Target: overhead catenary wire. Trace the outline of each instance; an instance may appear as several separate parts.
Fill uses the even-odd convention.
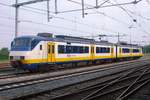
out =
[[[135,14],[134,12],[127,9],[121,6],[116,6],[120,8],[124,11],[130,16],[128,17],[132,17],[131,18],[134,22],[134,19],[132,15],[135,15],[141,17],[143,19],[150,21],[150,19],[142,16],[141,14]],[[139,30],[146,34],[148,34],[150,37],[150,33],[146,31],[139,26],[138,29]],[[113,4],[112,2],[111,4]],[[117,0],[115,0],[115,1],[116,1]]]
[[[93,9],[91,10],[95,10],[96,13],[104,16],[110,19],[122,24],[128,26],[128,24],[114,17],[110,16],[103,12],[97,11],[97,9]],[[73,0],[67,0],[76,4],[82,5],[81,4],[81,3]],[[87,4],[85,2],[85,6],[86,5],[89,7],[93,7],[93,5]],[[109,0],[106,1],[108,2]],[[91,13],[86,13],[89,14]]]
[[[118,32],[111,29],[105,28],[96,27],[92,25],[94,24],[91,25],[83,23],[76,21],[68,19],[62,17],[58,17],[51,15],[54,19],[55,18],[67,21],[74,23],[75,23],[86,26],[94,28],[97,30],[101,31],[102,30],[105,31],[114,32],[112,33],[116,33]],[[46,12],[47,10],[37,8],[25,6],[26,7],[20,8],[23,10],[29,11],[34,13],[43,14],[45,14],[46,16]],[[43,12],[39,12],[27,9],[25,8],[29,8],[34,9],[41,11],[45,11]],[[9,6],[10,8],[10,5],[6,5]],[[112,19],[113,19],[113,18],[112,17]],[[20,21],[21,21],[21,20],[20,19]],[[44,12],[45,12],[45,13],[44,13]],[[100,29],[101,29],[101,30],[100,30]]]
[[[62,28],[66,30],[73,30],[73,29],[59,26],[46,24],[38,22],[31,21],[27,20],[18,20],[21,22],[26,22],[30,23],[43,25],[46,26],[50,26],[56,28]],[[7,17],[0,16],[2,18],[8,19],[11,20],[15,20],[15,18]],[[68,20],[64,18],[59,17],[55,17],[56,18],[63,19],[64,20],[71,21],[74,22],[72,20]],[[0,3],[0,5],[11,7],[10,5]],[[47,13],[42,13],[34,11],[28,10],[29,11],[41,14],[45,14]],[[90,33],[88,32],[82,31],[80,30],[76,30],[76,31],[84,33]],[[27,10],[28,9],[22,8],[23,10]],[[81,23],[80,23],[80,24],[84,25]],[[88,24],[83,24],[86,25]],[[53,15],[53,17],[54,17],[54,16]]]
[[[66,19],[61,17],[57,17],[53,16],[54,18],[58,18],[63,20],[75,22],[72,20]],[[10,5],[0,3],[0,5],[7,6],[11,7],[10,6]],[[40,9],[36,8],[39,10],[42,10]],[[76,23],[80,23],[78,22],[76,21]],[[25,11],[25,8],[23,8],[24,9]],[[38,13],[40,12],[35,12]],[[81,24],[83,24],[82,22]],[[84,25],[86,25],[85,23]],[[27,10],[28,9],[26,9],[26,10]],[[30,9],[30,11],[31,11],[31,10]],[[32,10],[32,12],[33,12],[33,11]],[[104,13],[104,15],[105,15],[105,14]],[[111,17],[111,16],[110,15],[110,17]],[[108,30],[107,29],[107,31],[108,31]]]
[[[0,2],[0,5],[11,7],[12,6],[4,3],[2,3]]]
[[[102,12],[97,11],[97,13],[98,13],[113,20],[118,22],[124,24],[124,25],[129,25],[127,23],[123,22],[118,19],[114,18],[115,17],[110,16]],[[35,9],[36,10],[47,12],[47,10],[44,10],[44,9],[39,9],[39,8],[29,7],[29,6],[22,6],[26,8]],[[66,20],[66,21],[75,22],[75,21],[72,20],[66,19],[62,17],[55,17],[55,16],[52,16],[53,18],[58,18],[58,19]],[[78,24],[87,25],[87,26],[93,27],[94,26],[88,25],[88,24],[84,24],[76,21],[76,23],[78,23]],[[77,2],[72,0],[68,0],[68,1],[71,1],[71,2],[78,3],[79,5],[80,3]],[[32,11],[32,12],[34,12],[34,13],[40,13],[40,14],[44,14],[44,13],[40,13],[40,12]],[[109,0],[106,0],[104,3],[101,4],[101,5],[109,1]],[[23,10],[28,10],[28,11],[31,11],[31,10],[25,9],[23,8]],[[7,6],[10,6],[10,5],[2,4]],[[91,5],[88,5],[88,6],[93,7]],[[55,13],[55,12],[52,12],[50,11],[51,13]],[[87,5],[87,4],[86,4]]]
[[[103,12],[96,11],[98,12],[98,13],[113,20],[117,22],[121,23],[125,25],[129,25],[127,23],[120,21],[120,20],[108,15]],[[47,12],[47,10],[36,8],[27,6],[23,6],[23,7],[37,10]],[[54,16],[51,15],[52,18],[55,18],[64,20],[72,22],[75,22],[72,20],[66,19],[62,17],[58,17]],[[76,23],[89,26],[92,27],[94,26],[92,25],[93,26],[85,24],[84,24],[76,21]],[[105,2],[101,4],[101,5],[109,1],[110,0],[106,0]],[[70,0],[68,0],[75,3],[79,3],[78,4],[80,3]],[[31,12],[39,13],[41,12],[38,12],[33,11]],[[54,14],[56,12],[49,11]],[[23,9],[23,10],[27,10],[28,9]],[[9,6],[8,4],[7,6]],[[90,6],[89,4],[88,6]],[[4,3],[4,5],[5,5],[5,4]],[[87,5],[87,4],[86,3],[86,5]],[[30,11],[31,11],[32,10],[30,10]],[[41,14],[42,14],[43,13],[41,13]],[[29,11],[29,10],[28,10],[28,11]]]
[[[54,25],[45,24],[41,22],[37,22],[30,20],[20,20],[20,22],[23,22],[35,24],[42,25],[55,28],[59,28],[67,30],[74,30],[71,28],[65,27]],[[0,18],[1,18],[12,20],[16,20],[14,18],[8,17],[0,16]],[[77,32],[88,33],[89,33],[89,32],[81,30],[76,30]]]
[[[52,18],[55,18],[67,21],[79,24],[88,26],[94,28],[98,29],[99,31],[99,27],[95,27],[95,26],[83,23],[79,22],[80,21],[76,21],[69,19],[67,19],[62,17],[58,17],[51,15]],[[113,20],[119,22],[123,24],[126,24],[127,26],[127,23],[122,22],[119,20],[106,14],[102,12],[99,12],[100,14]],[[46,12],[46,10],[32,7],[25,6],[25,8],[29,8],[37,10]],[[33,11],[33,12],[37,13],[41,13],[39,12]],[[29,10],[27,11],[31,11],[33,10]],[[46,13],[42,13],[40,14],[44,14]],[[23,9],[26,10],[28,9]]]
[[[119,6],[115,6],[122,9],[132,20],[133,22],[135,18],[133,18],[133,17],[125,8],[120,5],[117,5]],[[114,4],[115,3],[109,2],[110,4]],[[117,3],[117,2],[116,1],[116,3]]]
[[[98,12],[101,14],[105,16],[110,18],[119,22],[122,22],[117,19],[107,15],[103,13]],[[22,6],[25,7],[38,10],[42,11],[46,11],[47,13],[47,10],[37,8],[26,6]],[[118,4],[119,8],[120,7],[127,13],[128,13],[129,16],[132,17],[123,7]],[[107,2],[111,0],[105,0],[107,1],[103,1],[105,2],[98,6],[100,7],[102,7],[100,6]],[[8,6],[10,7],[11,5],[0,3],[1,5]],[[79,3],[78,2],[70,0],[67,0],[75,3]],[[56,17],[52,16],[55,18],[62,18],[60,17]],[[138,0],[140,1],[136,1],[138,3],[139,2],[143,0]],[[117,6],[117,4],[111,4],[116,6]],[[129,2],[132,3],[134,4],[135,1],[133,2]],[[56,13],[51,11],[50,11],[52,13]],[[108,6],[107,4],[106,6]],[[87,5],[87,4],[86,3],[86,5]],[[90,6],[90,5],[89,4],[89,6]],[[63,19],[64,19],[64,18],[63,17]]]
[[[67,30],[74,30],[71,28],[65,27],[53,25],[45,24],[40,22],[36,22],[31,20],[19,20],[22,22],[30,23],[35,24],[42,25],[55,28],[59,28]],[[80,30],[76,30],[77,32],[88,33],[90,32]],[[6,16],[6,19],[12,20],[16,20],[12,18],[7,18]],[[0,15],[0,18],[5,18],[5,17],[1,17]]]
[[[97,11],[96,12],[98,13],[108,17],[116,21],[120,22],[122,22],[117,19],[113,17],[109,16],[104,13]],[[130,17],[131,17],[133,21],[135,19],[128,13],[126,9],[125,10],[122,6],[118,5],[120,6],[115,6],[121,8],[122,10],[126,12],[129,16]],[[71,0],[67,0],[74,3],[82,5],[80,4],[82,3],[75,1]],[[150,36],[150,33],[147,32],[142,30],[138,29],[139,30],[145,33],[145,34],[149,34]],[[86,4],[84,4],[90,7],[92,7],[92,5]],[[111,4],[113,4],[112,2]],[[127,24],[126,23],[126,25],[127,25]],[[116,33],[117,33],[117,32],[116,31]]]
[[[121,6],[116,6],[120,8],[128,14],[128,16],[132,18],[132,20],[134,20],[133,15],[138,16],[143,19],[149,21],[150,21],[150,18],[145,17],[140,14],[135,13],[132,11],[126,8]],[[112,2],[111,4],[113,4]],[[115,1],[116,1],[117,0],[115,0]]]
[[[114,7],[119,5],[123,5],[136,4],[140,2],[141,1],[143,0],[136,1],[138,0],[134,1],[122,3],[110,5],[105,5],[103,6],[99,5],[96,7],[88,7],[83,10],[88,10],[98,8],[103,8],[110,7]],[[80,11],[83,9],[71,9],[73,10],[60,11],[57,13],[68,13]]]
[[[68,22],[76,23],[77,24],[83,25],[88,27],[93,28],[100,31],[103,30],[103,31],[109,31],[109,32],[117,32],[113,30],[110,31],[110,29],[107,28],[101,28],[96,26],[93,26],[93,24],[92,25],[86,24],[85,23],[82,23],[78,21],[72,20],[71,19],[67,19],[62,17],[56,17],[56,16],[53,16],[51,15],[53,18],[61,19],[61,20],[68,21]],[[35,13],[44,14],[46,15],[46,13],[43,13],[43,12],[36,12],[36,11],[28,10],[29,9],[23,8],[24,10],[30,11]],[[114,20],[119,22],[120,21],[110,16],[108,16],[109,15],[103,14],[103,15],[108,17]],[[101,30],[100,29],[101,29]]]
[[[101,14],[114,20],[120,22],[119,20],[113,17],[107,15],[103,13],[99,12]],[[58,18],[64,20],[72,22],[75,22],[72,20],[66,19],[61,17],[57,17],[53,16],[54,18]],[[30,7],[26,6],[26,7],[38,10],[43,11],[47,11],[43,9],[33,8],[35,7]],[[75,23],[81,24],[84,25],[91,27],[91,25],[80,23],[76,21]],[[0,5],[12,7],[10,5],[6,4],[0,3]],[[36,13],[45,14],[43,13],[33,11],[32,12]],[[24,9],[22,10],[26,10],[28,9]],[[68,0],[71,1],[73,0]],[[32,10],[27,10],[30,11]],[[148,18],[147,20],[149,20]],[[76,1],[76,3],[77,3],[77,2]],[[54,13],[54,12],[53,11],[53,13]],[[92,25],[92,27],[93,27],[93,26]],[[107,29],[107,31],[108,31],[108,30]]]
[[[44,10],[32,7],[30,7],[26,6],[20,9],[28,11],[35,13],[42,14],[44,15],[45,14],[46,15],[47,10]],[[94,28],[98,30],[100,30],[99,27],[95,27],[95,26],[83,23],[69,19],[67,19],[62,17],[58,17],[51,15],[54,19],[55,18],[67,21],[74,23],[75,23],[86,26]],[[39,12],[27,9],[25,8],[29,8],[34,9],[41,11],[44,11],[46,13],[40,12]],[[5,6],[11,7],[12,6],[5,4],[1,4]],[[102,30],[107,31],[109,30],[104,30],[104,29]]]

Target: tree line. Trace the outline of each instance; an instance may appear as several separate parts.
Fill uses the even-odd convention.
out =
[[[145,46],[143,48],[143,52],[146,53],[150,53],[150,45]]]
[[[8,48],[1,48],[0,51],[0,60],[8,60],[9,56],[9,52]]]

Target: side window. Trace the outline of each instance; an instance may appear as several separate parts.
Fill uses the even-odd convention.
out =
[[[110,48],[106,48],[106,53],[110,53]]]
[[[66,53],[71,53],[71,46],[66,46]]]
[[[63,45],[58,45],[58,53],[65,53],[65,46]]]
[[[83,53],[83,47],[80,47],[80,53]]]
[[[138,53],[139,51],[139,49],[133,49],[133,53]]]
[[[99,53],[100,49],[99,51],[99,47],[96,47],[96,53]]]
[[[86,47],[80,46],[70,46],[58,45],[58,53],[89,53],[89,47],[85,46]],[[92,47],[91,49],[93,49]],[[92,52],[93,52],[93,51],[92,50]]]
[[[42,45],[40,45],[40,50],[42,50]]]
[[[77,53],[78,51],[78,47],[76,46],[72,46],[72,53]]]
[[[131,51],[127,48],[122,48],[122,52],[125,53],[129,53]]]
[[[96,53],[110,53],[110,48],[102,47],[96,47]]]
[[[41,41],[37,40],[33,40],[31,43],[31,49],[32,49]]]
[[[89,53],[89,47],[85,47],[85,53]]]

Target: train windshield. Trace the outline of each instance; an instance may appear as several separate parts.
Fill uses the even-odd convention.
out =
[[[14,50],[23,50],[21,51],[26,50],[31,50],[31,46],[32,38],[17,38],[12,42],[11,47],[11,49]]]
[[[31,43],[31,39],[25,38],[23,39],[15,39],[13,43],[13,46],[17,47],[22,46],[29,47]]]
[[[40,41],[41,40],[36,38],[30,37],[20,37],[22,38],[18,38],[14,39],[14,40],[11,44],[11,50],[14,51],[29,51],[33,49]]]

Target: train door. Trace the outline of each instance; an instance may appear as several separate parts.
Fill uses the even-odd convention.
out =
[[[51,42],[49,42],[48,45],[48,62],[55,62],[55,43]]]
[[[124,56],[122,54],[122,47],[119,47],[119,57],[120,57]]]
[[[130,56],[134,55],[133,54],[133,50],[131,46],[130,48]]]
[[[115,49],[115,54],[117,55],[115,55],[117,60],[118,56],[118,46],[116,44]]]
[[[91,59],[94,60],[94,45],[91,45]]]
[[[114,46],[111,46],[111,57],[114,58]]]

